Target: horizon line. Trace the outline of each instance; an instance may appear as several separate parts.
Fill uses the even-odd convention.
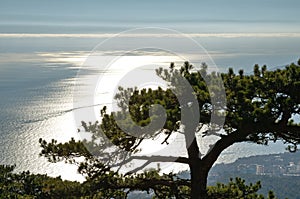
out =
[[[251,37],[263,38],[280,37],[287,37],[296,38],[300,37],[300,33],[296,32],[291,32],[289,33],[184,33],[172,34],[146,33],[142,34],[110,33],[101,33],[97,34],[91,33],[92,34],[86,33],[31,33],[0,33],[0,38],[102,38],[119,37],[123,38],[138,37],[144,38],[149,37],[170,37],[177,38],[181,37],[186,36],[193,38],[211,37],[228,38]]]

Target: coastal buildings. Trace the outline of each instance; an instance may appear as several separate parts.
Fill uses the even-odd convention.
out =
[[[298,163],[293,162],[289,162],[287,165],[283,160],[282,163],[283,164],[278,164],[278,162],[275,163],[277,164],[267,164],[266,166],[262,164],[240,164],[236,166],[236,170],[238,173],[245,174],[265,175],[272,176],[300,176],[300,161],[296,162]]]

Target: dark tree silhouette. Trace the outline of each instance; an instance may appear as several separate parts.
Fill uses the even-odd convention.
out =
[[[84,130],[92,134],[91,140],[76,141],[72,140],[67,143],[57,143],[54,139],[49,143],[44,140],[40,139],[42,150],[41,154],[53,162],[66,160],[79,166],[79,172],[87,176],[88,181],[94,181],[94,188],[99,189],[104,186],[112,190],[122,190],[129,192],[135,190],[154,190],[157,197],[164,198],[174,197],[179,198],[186,198],[188,194],[193,199],[212,197],[207,187],[208,172],[224,150],[235,143],[244,142],[249,142],[266,145],[270,142],[283,141],[291,152],[296,151],[300,140],[300,125],[293,120],[300,112],[300,66],[293,63],[282,69],[270,71],[264,65],[261,69],[258,65],[254,65],[254,73],[250,75],[245,74],[241,69],[238,75],[231,69],[226,73],[207,72],[207,66],[203,64],[201,71],[195,71],[190,63],[185,62],[183,66],[178,68],[173,63],[168,70],[160,68],[156,71],[159,76],[169,83],[169,88],[164,90],[160,88],[155,90],[149,89],[138,90],[134,88],[125,89],[119,87],[119,92],[116,96],[120,110],[113,113],[107,113],[106,108],[101,110],[102,122],[90,123],[82,123]],[[163,134],[165,135],[164,143],[168,143],[171,134],[179,131],[185,136],[187,156],[182,157],[164,156],[135,156],[144,140]],[[135,173],[153,162],[171,162],[189,164],[191,180],[180,179],[173,174],[158,175],[157,171],[147,171],[141,174]],[[145,164],[129,173],[122,175],[116,170],[112,171],[111,167],[117,167],[129,162],[134,159],[146,160]],[[199,144],[196,136],[214,136],[218,138],[205,154],[199,150]],[[181,82],[180,77],[185,78],[193,89],[193,96],[197,103],[192,102],[190,98],[179,98],[190,94]],[[165,118],[166,120],[162,127],[158,129],[150,124],[160,122],[160,118]],[[226,96],[226,103],[222,103],[222,88],[224,88]],[[103,180],[103,176],[109,173],[111,180]],[[161,109],[153,104],[160,104],[166,111],[161,113]],[[106,149],[115,147],[114,151]],[[76,157],[85,157],[85,160],[80,159]],[[177,89],[175,95],[173,88]],[[130,121],[135,121],[134,126]]]

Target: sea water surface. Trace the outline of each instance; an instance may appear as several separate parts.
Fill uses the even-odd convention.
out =
[[[74,107],[73,100],[74,85],[79,78],[77,74],[89,53],[95,46],[106,39],[105,37],[43,37],[9,36],[0,36],[0,164],[16,164],[16,171],[29,170],[35,173],[46,173],[52,176],[61,175],[63,179],[76,180],[84,180],[81,176],[76,173],[76,167],[70,166],[63,163],[51,164],[44,158],[39,156],[40,148],[38,142],[39,138],[56,139],[63,142],[68,140],[72,137],[79,139],[77,131],[79,124],[74,118],[74,109],[82,107]],[[265,64],[270,68],[277,68],[296,61],[300,58],[299,37],[271,37],[258,37],[254,36],[246,37],[225,37],[203,36],[201,37],[193,38],[205,48],[221,71],[226,71],[228,67],[232,67],[236,70],[243,69],[249,74],[252,70],[254,63]],[[285,146],[281,143],[271,144],[267,147],[244,143],[234,145],[223,152],[217,162],[231,162],[240,157],[261,154],[279,153],[284,151]],[[118,50],[113,47],[107,51],[112,52]],[[93,74],[96,70],[90,70],[86,74]],[[98,72],[103,69],[99,62]],[[196,55],[196,59],[202,59]]]

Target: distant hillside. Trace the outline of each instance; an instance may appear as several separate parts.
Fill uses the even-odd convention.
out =
[[[300,199],[300,152],[294,153],[285,152],[287,153],[276,154],[262,155],[240,158],[234,162],[229,164],[218,164],[213,167],[209,174],[209,178],[208,179],[209,185],[214,185],[218,182],[224,183],[228,183],[231,178],[240,177],[246,180],[247,184],[256,182],[260,180],[263,188],[258,192],[266,196],[271,189],[279,199],[285,199],[283,198],[294,199]],[[149,195],[145,192],[137,192],[130,194],[129,198],[134,199],[143,198],[147,199],[152,197],[150,193]],[[188,179],[190,176],[189,171],[183,171],[177,174],[179,177]]]
[[[217,182],[228,183],[230,178],[240,177],[246,180],[247,184],[256,182],[261,181],[262,185],[262,189],[258,192],[267,195],[269,190],[273,190],[278,198],[300,199],[300,152],[294,153],[285,152],[287,153],[254,156],[250,157],[240,158],[234,162],[229,164],[218,164],[213,167],[209,174],[209,178],[208,179],[209,185],[215,185]],[[189,171],[186,171],[179,173],[179,176],[183,178],[189,178]]]

